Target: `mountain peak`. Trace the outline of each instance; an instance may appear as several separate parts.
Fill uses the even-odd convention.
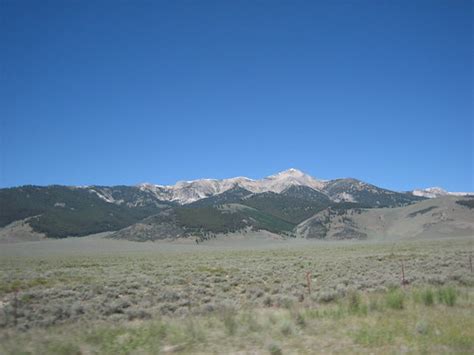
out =
[[[301,170],[293,168],[291,168],[280,172],[277,174],[276,175],[280,176],[284,175],[289,176],[302,176],[307,175],[301,171]]]
[[[292,168],[285,170],[269,176],[264,179],[277,179],[281,180],[284,179],[295,179],[308,178],[312,178],[311,176],[305,173],[298,169]]]
[[[262,184],[266,187],[266,191],[267,190],[279,193],[288,187],[294,185],[303,186],[307,186],[317,190],[321,190],[325,185],[325,181],[318,180],[307,174],[299,170],[294,168],[290,168],[290,169],[280,172],[274,175],[269,176],[261,180]]]

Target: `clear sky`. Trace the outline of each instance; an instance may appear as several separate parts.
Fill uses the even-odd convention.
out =
[[[437,185],[453,191],[473,191],[473,4],[471,0],[333,1],[239,1],[139,1],[50,1],[0,0],[0,80],[0,185],[4,187],[26,184],[108,185],[147,182],[166,184],[204,177],[222,178],[243,175],[256,179],[294,166],[318,178],[354,177],[390,189],[403,190]]]

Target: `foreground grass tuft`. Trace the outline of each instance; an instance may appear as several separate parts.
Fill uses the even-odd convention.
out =
[[[385,298],[387,307],[397,310],[401,310],[404,308],[405,296],[404,292],[402,290],[398,289],[392,289],[387,293]]]
[[[450,287],[446,287],[438,289],[437,295],[438,297],[438,301],[452,307],[453,306],[455,305],[457,298],[457,293],[454,287],[448,286]]]

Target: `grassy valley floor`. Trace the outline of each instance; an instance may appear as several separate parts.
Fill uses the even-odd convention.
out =
[[[170,243],[137,243],[88,238],[66,240],[3,244],[0,253],[0,353],[104,354],[155,353],[234,353],[271,354],[304,353],[472,353],[474,349],[474,274],[471,268],[473,245],[472,238],[454,238],[447,240],[406,241],[398,243],[378,242],[343,242],[269,241],[265,243],[242,239],[241,244],[220,242],[197,245]]]

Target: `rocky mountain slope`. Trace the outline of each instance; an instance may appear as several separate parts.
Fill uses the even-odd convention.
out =
[[[383,206],[407,203],[421,199],[410,193],[400,193],[380,188],[352,178],[331,180],[322,180],[314,178],[296,169],[288,169],[288,170],[257,180],[241,177],[220,180],[212,179],[178,182],[177,184],[166,186],[162,185],[144,184],[139,185],[140,189],[155,195],[158,200],[177,202],[181,204],[187,204],[217,195],[237,187],[255,193],[273,192],[278,194],[291,187],[308,187],[336,202],[344,201],[366,203]]]
[[[264,178],[259,180],[255,180],[244,177],[238,177],[218,180],[216,179],[203,179],[192,181],[182,181],[175,184],[166,186],[162,185],[144,184],[138,186],[143,191],[148,191],[154,193],[157,199],[177,202],[181,204],[186,204],[215,195],[220,194],[237,186],[253,193],[272,192],[279,193],[290,186],[307,186],[320,191],[325,185],[325,181],[316,179],[296,169],[289,169],[287,170]]]

